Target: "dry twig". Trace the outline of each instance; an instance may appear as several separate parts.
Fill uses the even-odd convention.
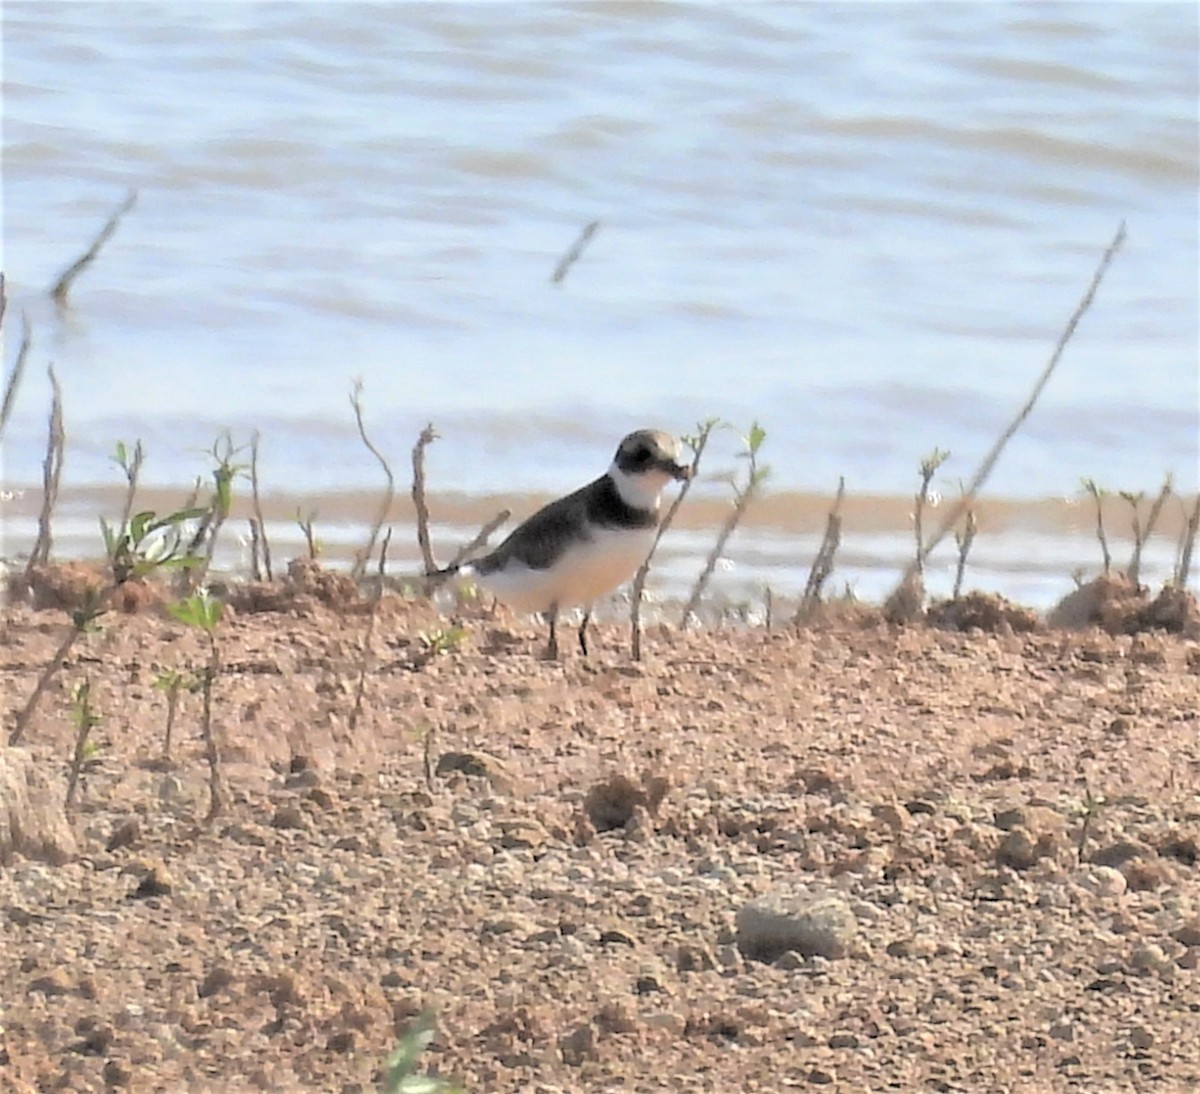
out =
[[[845,493],[845,477],[840,475],[838,488],[833,505],[828,514],[824,536],[812,564],[800,605],[793,619],[794,623],[800,624],[810,619],[821,601],[822,588],[832,572],[837,549],[840,545],[842,526],[841,508]]]
[[[57,499],[64,457],[65,441],[61,388],[52,365],[47,370],[52,388],[51,410],[49,420],[46,455],[43,464],[43,493],[41,510],[39,515],[37,536],[29,557],[25,573],[27,584],[36,566],[44,566],[48,562],[52,545],[52,516]]]
[[[348,722],[350,732],[354,733],[361,716],[370,657],[370,652],[378,611],[378,605],[382,598],[385,581],[386,562],[392,531],[390,526],[384,536],[379,556],[378,568],[367,619],[359,650],[359,669],[354,702]]]
[[[554,284],[561,284],[572,266],[578,261],[587,245],[600,226],[600,221],[596,220],[586,225],[570,248],[564,254],[557,265],[550,280]]]
[[[1093,497],[1096,509],[1096,534],[1101,548],[1103,565],[1103,574],[1107,576],[1110,572],[1111,566],[1111,556],[1108,544],[1104,525],[1103,508],[1103,499],[1106,492],[1096,484],[1095,480],[1085,477],[1082,481],[1083,488]]]
[[[1135,495],[1123,491],[1121,496],[1130,504],[1132,510],[1131,523],[1134,540],[1134,546],[1127,574],[1128,579],[1135,585],[1139,585],[1141,559],[1144,546],[1158,521],[1163,507],[1172,490],[1172,477],[1167,475],[1159,493],[1152,504],[1144,528],[1141,523],[1139,505],[1142,496],[1140,492]]]
[[[438,569],[432,551],[429,529],[429,512],[426,497],[424,458],[426,448],[439,438],[431,422],[421,432],[413,448],[411,458],[413,475],[411,493],[417,519],[417,538],[423,561],[426,576],[432,576]]]
[[[250,465],[249,469],[254,517],[251,528],[257,532],[254,540],[253,565],[257,577],[259,573],[259,561],[260,555],[262,560],[261,572],[268,582],[273,580],[271,552],[260,500],[258,473],[258,449],[260,434],[256,429],[251,437],[250,452]]]
[[[632,584],[630,621],[631,629],[631,655],[634,661],[641,661],[642,645],[641,609],[645,586],[654,556],[661,540],[672,524],[692,485],[697,479],[701,459],[713,431],[721,423],[714,417],[698,424],[696,436],[683,439],[693,452],[689,475],[674,498],[658,528],[650,551],[636,573]]]
[[[357,553],[349,575],[356,581],[361,578],[374,552],[377,539],[395,496],[395,484],[394,475],[387,461],[369,438],[365,429],[361,399],[363,387],[362,379],[355,379],[350,399],[354,412],[359,435],[368,450],[380,464],[386,477],[387,483],[386,489],[370,531],[366,545]]]
[[[1187,520],[1182,538],[1174,584],[1180,589],[1185,589],[1189,579],[1195,541],[1200,527],[1200,492],[1195,499],[1191,513]]]
[[[748,460],[749,466],[745,486],[739,487],[735,484],[735,496],[734,503],[700,574],[695,583],[680,620],[681,629],[686,629],[695,615],[705,588],[723,552],[728,541],[769,472],[769,467],[758,465],[758,452],[767,434],[755,421],[745,439],[745,451],[739,454]]]
[[[128,195],[113,213],[100,232],[86,251],[63,272],[50,291],[50,295],[60,307],[66,306],[68,294],[74,281],[96,258],[100,250],[113,234],[122,218],[134,206],[138,192],[132,188]]]
[[[974,508],[967,508],[964,525],[962,533],[955,531],[955,539],[958,550],[958,556],[955,579],[952,592],[952,599],[956,600],[960,597],[968,555],[975,538],[978,528]]]
[[[479,550],[486,545],[492,534],[511,517],[511,511],[505,508],[483,525],[472,540],[460,547],[446,568],[447,571],[453,571]]]
[[[934,536],[925,546],[921,556],[926,557],[956,525],[988,479],[1001,453],[1032,411],[1044,388],[1056,369],[1063,354],[1080,321],[1089,308],[1110,264],[1126,238],[1126,228],[1123,220],[1100,260],[1089,285],[1070,317],[1059,338],[1052,355],[1038,378],[1025,402],[982,461],[964,494],[948,511]],[[897,590],[911,586],[913,577],[919,573],[919,561],[914,561],[906,569],[897,585]]]
[[[31,344],[31,333],[27,316],[22,313],[22,336],[13,368],[5,384],[3,400],[0,404],[0,437],[2,437],[9,420],[23,374]]]

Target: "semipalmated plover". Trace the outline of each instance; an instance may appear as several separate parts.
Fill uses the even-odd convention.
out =
[[[585,613],[578,633],[581,650],[587,655],[587,630],[593,601],[631,578],[652,549],[660,518],[661,491],[672,481],[689,479],[692,467],[679,462],[680,446],[674,436],[658,430],[639,430],[623,438],[607,472],[586,486],[545,506],[522,523],[491,553],[442,573],[460,572],[473,578],[478,585],[514,610],[543,614],[550,624],[546,658],[558,658],[557,617],[561,610],[583,606]]]

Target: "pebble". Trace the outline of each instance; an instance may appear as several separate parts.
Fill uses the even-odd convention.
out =
[[[1075,883],[1081,888],[1103,899],[1109,900],[1119,898],[1126,892],[1127,884],[1125,876],[1117,869],[1111,866],[1089,864],[1078,871],[1074,877]]]
[[[844,957],[857,929],[857,922],[849,903],[839,895],[797,887],[786,887],[770,892],[743,905],[736,914],[737,944],[744,956],[772,963],[785,951],[795,951],[803,956]]]

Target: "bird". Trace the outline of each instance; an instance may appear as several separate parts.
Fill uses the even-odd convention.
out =
[[[478,558],[437,572],[440,577],[459,573],[470,577],[477,585],[514,610],[541,614],[549,625],[549,639],[544,655],[547,660],[558,660],[557,622],[560,611],[580,607],[585,609],[578,635],[581,652],[588,655],[587,632],[593,602],[631,578],[652,550],[659,526],[662,491],[672,482],[691,479],[693,467],[680,461],[680,442],[671,434],[656,429],[639,429],[622,439],[606,472],[592,482],[546,505],[520,524],[495,550]]]

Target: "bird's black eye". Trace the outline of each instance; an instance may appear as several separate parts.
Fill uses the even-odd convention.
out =
[[[633,454],[632,460],[635,466],[644,467],[649,463],[653,455],[650,449],[643,447],[639,447]]]

